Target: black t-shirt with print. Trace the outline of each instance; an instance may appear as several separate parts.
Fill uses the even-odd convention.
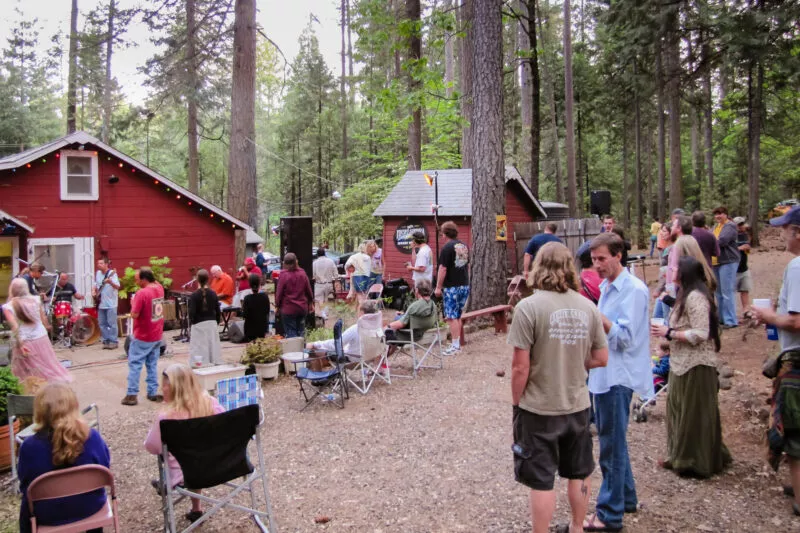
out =
[[[464,243],[458,240],[451,240],[440,250],[439,261],[439,265],[444,266],[447,270],[443,285],[444,288],[451,287],[465,286],[469,285],[468,262],[468,248]]]

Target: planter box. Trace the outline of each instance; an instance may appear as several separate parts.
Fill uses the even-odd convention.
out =
[[[254,365],[256,372],[260,379],[273,379],[278,377],[279,368],[280,364],[280,360],[271,363],[261,364],[256,363]]]
[[[199,380],[204,390],[210,391],[215,390],[217,381],[224,379],[240,377],[244,376],[247,367],[240,364],[225,364],[205,367],[193,369],[194,374]]]

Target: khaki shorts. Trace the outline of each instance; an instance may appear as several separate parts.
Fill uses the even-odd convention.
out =
[[[749,268],[746,272],[737,273],[736,278],[736,292],[743,292],[747,293],[752,292],[753,287],[753,283],[751,274]]]
[[[314,296],[315,302],[322,303],[327,302],[329,298],[333,295],[333,283],[315,283],[314,290]]]

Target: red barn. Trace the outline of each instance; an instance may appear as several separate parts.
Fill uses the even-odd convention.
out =
[[[437,234],[432,213],[434,201],[434,187],[429,186],[424,175],[432,176],[438,171],[439,214],[438,219],[440,225],[449,219],[459,226],[459,238],[471,248],[472,182],[472,169],[453,169],[449,170],[410,171],[406,173],[373,214],[383,218],[383,252],[387,279],[394,277],[410,277],[405,267],[411,256],[411,234],[416,231],[422,231],[427,235],[430,246],[436,251],[434,236]],[[546,218],[545,210],[514,167],[505,167],[508,265],[516,271],[516,256],[513,236],[515,224]],[[440,249],[445,243],[445,238],[438,236]]]
[[[146,266],[150,256],[169,256],[174,290],[191,279],[193,268],[207,268],[217,263],[230,273],[235,267],[235,235],[237,230],[253,231],[248,225],[135,160],[84,132],[76,132],[45,145],[0,159],[0,222],[8,229],[0,234],[0,280],[17,273],[24,265],[15,259],[5,261],[6,252],[27,261],[39,260],[50,270],[58,269],[70,273],[79,292],[89,295],[96,261],[100,256],[108,256],[121,276],[126,266]],[[8,289],[6,284],[0,290],[0,295]]]

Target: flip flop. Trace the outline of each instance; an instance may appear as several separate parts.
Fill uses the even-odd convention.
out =
[[[583,527],[584,531],[591,532],[618,532],[622,530],[622,526],[614,527],[606,524],[598,525],[597,522],[598,520],[596,512],[588,519],[584,521]]]

